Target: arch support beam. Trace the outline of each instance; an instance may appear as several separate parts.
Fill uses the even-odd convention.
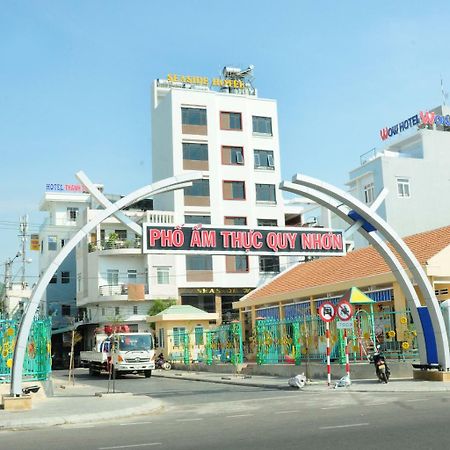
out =
[[[151,196],[190,186],[193,181],[205,178],[203,172],[196,171],[165,179],[143,187],[134,191],[113,204],[111,202],[106,209],[99,211],[96,217],[89,222],[80,229],[59,252],[46,270],[33,290],[28,306],[21,320],[15,348],[14,351],[10,392],[12,396],[20,396],[22,393],[21,389],[23,372],[23,367],[27,343],[32,323],[42,297],[52,277],[60,265],[73,249],[98,225],[110,216],[118,213],[121,209],[142,199]],[[86,176],[85,180],[90,183]]]
[[[431,328],[427,343],[428,363],[437,362],[444,371],[450,370],[450,354],[444,320],[432,287],[423,269],[415,256],[391,226],[369,207],[346,192],[329,184],[308,176],[297,174],[292,179],[293,183],[316,190],[335,199],[346,206],[351,210],[349,214],[356,215],[364,220],[366,226],[371,229],[370,233],[379,233],[385,241],[392,245],[394,249],[405,263],[416,283],[426,304],[426,308],[420,307],[416,308],[417,312],[420,317],[422,326],[430,324]],[[438,361],[433,361],[434,357]]]

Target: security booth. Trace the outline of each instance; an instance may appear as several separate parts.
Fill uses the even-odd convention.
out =
[[[205,359],[205,347],[206,345],[205,332],[216,327],[219,317],[218,313],[208,313],[198,308],[188,305],[174,305],[153,316],[148,317],[147,322],[155,324],[155,334],[157,342],[157,350],[156,354],[163,353],[165,359],[174,362],[182,362],[186,363],[202,361]]]

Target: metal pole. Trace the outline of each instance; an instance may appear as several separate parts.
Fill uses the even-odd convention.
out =
[[[326,325],[326,346],[327,366],[327,376],[328,386],[332,385],[331,384],[331,369],[330,348],[330,330],[329,323],[327,320]]]

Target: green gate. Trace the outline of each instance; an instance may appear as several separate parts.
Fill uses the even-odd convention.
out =
[[[239,364],[243,362],[243,350],[242,331],[240,322],[232,322],[232,323],[221,326],[215,329],[206,331],[206,344],[205,348],[206,354],[206,362],[209,366],[214,362],[220,362],[224,363],[228,362],[234,364]]]
[[[24,362],[23,375],[24,380],[46,380],[51,370],[51,318],[37,319],[33,322],[27,344],[26,355]],[[16,342],[19,326],[19,320],[14,320],[2,319],[0,322],[0,383],[9,383],[11,380],[11,370],[13,363],[14,350]]]

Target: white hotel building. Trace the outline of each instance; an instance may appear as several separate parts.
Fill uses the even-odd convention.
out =
[[[161,195],[135,205],[123,212],[136,222],[177,225],[210,224],[217,227],[228,225],[255,227],[260,226],[296,226],[300,224],[301,206],[285,206],[278,185],[281,180],[277,101],[259,98],[245,76],[233,69],[224,73],[224,81],[240,88],[215,88],[157,79],[153,84],[152,109],[152,138],[153,182],[194,170],[204,171],[207,177],[188,188]],[[176,299],[178,303],[196,306],[206,311],[219,313],[220,321],[230,319],[233,302],[300,259],[296,257],[257,256],[147,254],[142,252],[141,238],[112,216],[100,224],[85,242],[78,245],[76,252],[76,268],[71,269],[70,280],[76,276],[76,301],[85,329],[85,348],[89,348],[94,328],[113,321],[129,324],[132,330],[147,330],[146,316],[154,299]],[[49,219],[40,231],[43,250],[41,272],[45,269],[55,253],[69,236],[95,216],[101,208],[87,193],[47,193],[41,208],[49,212]],[[63,282],[60,274],[55,283]],[[64,298],[59,298],[61,305],[66,304]],[[119,199],[106,195],[112,201]],[[72,219],[76,213],[76,226]]]

